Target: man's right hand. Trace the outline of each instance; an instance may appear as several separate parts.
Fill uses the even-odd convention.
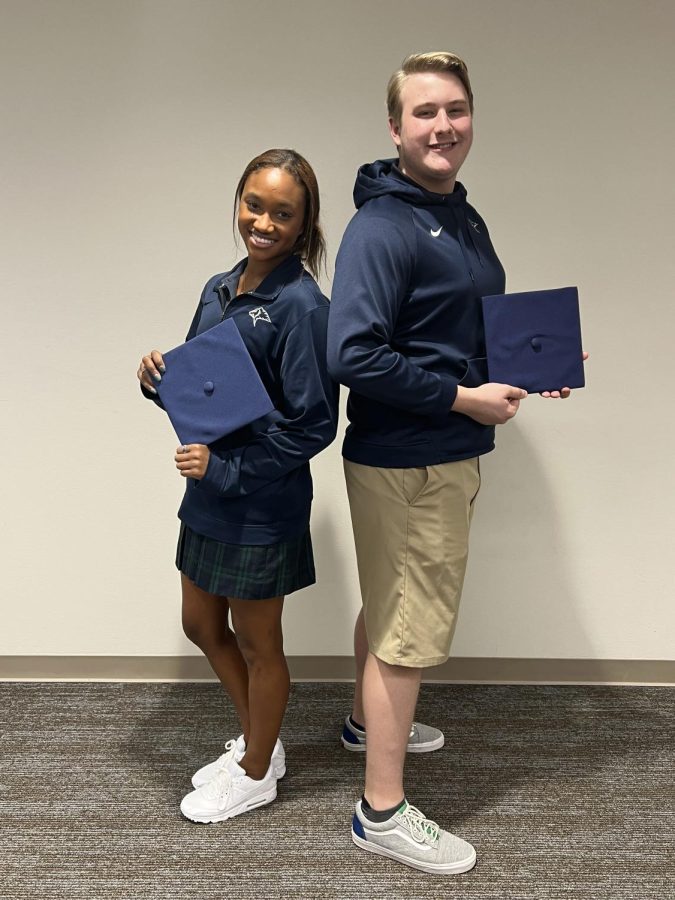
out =
[[[495,425],[504,424],[517,413],[520,403],[528,394],[525,390],[509,385],[497,383],[488,383],[475,388],[458,387],[455,401],[451,410],[466,415],[483,425]]]
[[[137,372],[137,376],[142,386],[148,391],[154,394],[158,393],[153,385],[161,380],[161,376],[165,370],[162,354],[154,349],[151,353],[143,357]]]

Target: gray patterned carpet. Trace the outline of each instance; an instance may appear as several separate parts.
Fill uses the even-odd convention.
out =
[[[234,734],[234,720],[215,684],[130,684],[0,683],[0,897],[15,900],[139,898],[332,898],[425,900],[429,898],[532,898],[536,900],[669,900],[675,896],[675,692],[667,688],[613,688],[425,685],[418,710],[419,718],[441,726],[446,731],[446,747],[433,754],[408,759],[408,797],[428,815],[475,843],[479,863],[472,872],[451,878],[425,875],[355,849],[348,836],[352,804],[360,793],[363,757],[342,751],[336,736],[349,705],[349,684],[295,684],[283,735],[289,767],[275,804],[219,825],[199,826],[182,819],[177,807],[194,769],[221,752],[224,739]]]

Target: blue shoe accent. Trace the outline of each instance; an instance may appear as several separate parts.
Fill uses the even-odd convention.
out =
[[[362,824],[358,817],[356,813],[354,813],[352,825],[352,830],[360,839],[367,840]]]
[[[359,745],[362,743],[357,735],[345,724],[343,728],[342,736],[344,741],[354,745]]]

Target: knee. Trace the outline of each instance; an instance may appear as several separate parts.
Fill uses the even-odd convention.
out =
[[[184,608],[182,612],[182,626],[184,633],[189,640],[205,652],[209,649],[224,645],[234,641],[234,634],[226,627],[221,627],[213,621],[211,617],[202,616],[195,610],[188,610]]]
[[[249,668],[259,665],[283,655],[283,642],[280,635],[275,633],[260,634],[237,631],[236,638],[240,651]]]
[[[184,608],[182,611],[182,625],[183,631],[187,638],[197,646],[202,647],[204,640],[204,628],[203,623],[198,615],[193,611],[189,611]]]

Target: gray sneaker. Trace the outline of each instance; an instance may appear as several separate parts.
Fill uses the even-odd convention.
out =
[[[383,823],[370,822],[363,814],[361,800],[356,805],[351,834],[353,842],[362,849],[388,857],[416,869],[433,874],[458,874],[470,870],[476,864],[476,853],[471,844],[442,829],[434,822],[425,818],[420,811],[405,801],[396,813]]]
[[[421,753],[430,752],[441,748],[444,744],[444,735],[439,729],[419,723],[413,722],[411,729],[407,746],[407,753]],[[366,731],[355,727],[348,716],[345,720],[341,737],[342,744],[345,749],[355,752],[364,752],[366,748]]]
[[[419,723],[413,722],[407,746],[407,752],[412,753],[419,753],[430,752],[441,748],[444,744],[444,735],[442,731],[434,727]]]

